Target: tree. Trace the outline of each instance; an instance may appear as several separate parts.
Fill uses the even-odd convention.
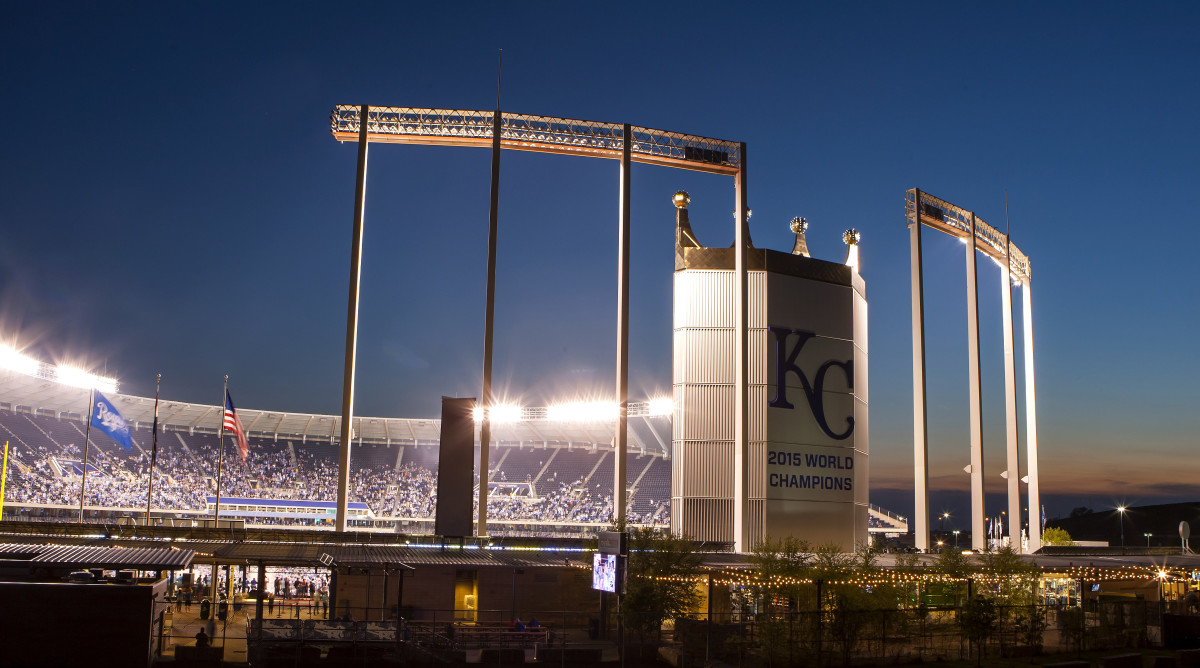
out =
[[[986,553],[982,556],[983,566],[983,574],[992,584],[992,594],[997,598],[997,602],[1003,606],[1026,605],[1034,603],[1039,572],[1036,565],[1024,559],[1008,545],[996,551]]]
[[[753,552],[752,561],[756,568],[758,580],[758,592],[763,598],[762,610],[769,616],[773,613],[775,596],[786,596],[795,601],[799,592],[796,582],[806,577],[812,558],[809,543],[791,536],[780,539],[767,539],[761,542]]]
[[[757,630],[758,649],[766,666],[792,665],[796,659],[795,650],[799,636],[810,631],[804,625],[796,626],[792,613],[800,611],[801,606],[807,608],[802,612],[809,612],[808,606],[814,606],[812,584],[802,584],[809,576],[813,557],[809,543],[792,536],[781,538],[769,538],[761,542],[754,551],[752,558],[758,581],[755,590],[761,601]],[[785,601],[786,610],[780,609],[776,600]]]
[[[933,570],[947,577],[951,581],[929,585],[929,593],[935,596],[935,603],[946,604],[957,606],[963,598],[966,580],[973,574],[973,566],[966,556],[959,550],[942,550],[933,566]]]
[[[1074,545],[1073,540],[1069,533],[1064,529],[1056,527],[1050,527],[1045,529],[1042,535],[1042,541],[1044,545],[1065,546],[1070,546]]]
[[[976,648],[977,654],[977,665],[981,664],[985,641],[996,630],[998,619],[998,614],[995,602],[990,598],[983,596],[975,596],[966,602],[959,617],[959,624],[963,633]]]
[[[1036,589],[1040,572],[1035,564],[1026,560],[1008,545],[996,551],[987,553],[982,556],[983,565],[980,591],[994,598],[996,615],[999,625],[1004,631],[1001,637],[1002,650],[1006,638],[1016,637],[1024,644],[1036,647],[1041,645],[1040,635],[1044,629],[1044,619],[1036,612]]]
[[[698,604],[699,595],[696,589],[696,577],[699,573],[702,559],[691,540],[686,537],[679,537],[648,527],[640,527],[629,532],[629,555],[627,565],[627,590],[622,602],[626,627],[638,634],[640,642],[644,643],[648,634],[660,635],[663,621],[690,612]]]

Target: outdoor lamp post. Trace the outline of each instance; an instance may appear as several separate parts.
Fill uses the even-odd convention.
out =
[[[1117,507],[1118,514],[1120,526],[1120,533],[1121,547],[1124,548],[1125,544],[1123,518],[1126,509],[1123,505]]]
[[[952,532],[955,538],[955,546],[956,550],[959,546],[959,543],[958,543],[960,531],[956,529]]]
[[[1144,533],[1144,537],[1146,538],[1147,542],[1147,546],[1149,549],[1150,545],[1150,538],[1152,537],[1152,533]]]

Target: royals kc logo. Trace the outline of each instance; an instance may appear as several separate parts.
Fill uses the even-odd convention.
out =
[[[830,360],[822,364],[811,382],[796,362],[798,356],[804,346],[815,334],[811,332],[769,325],[768,329],[775,335],[776,361],[776,396],[767,404],[771,407],[791,409],[795,406],[787,400],[786,383],[788,373],[795,373],[806,396],[813,415],[822,431],[831,438],[837,440],[844,440],[853,433],[854,419],[851,415],[846,418],[847,427],[843,433],[835,433],[829,426],[823,406],[824,384],[827,373],[833,367],[839,367],[845,375],[848,387],[853,390],[853,360],[842,361]],[[795,342],[789,350],[788,343],[795,335]]]

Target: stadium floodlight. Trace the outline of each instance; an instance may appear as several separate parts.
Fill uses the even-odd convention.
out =
[[[673,415],[673,400],[670,398],[651,399],[648,403],[648,414],[651,416],[669,416]]]
[[[576,402],[549,406],[547,410],[547,420],[563,422],[593,422],[614,420],[618,415],[618,405],[613,402],[595,401],[593,402]]]
[[[93,389],[113,393],[117,392],[117,383],[115,379],[98,376],[78,368],[59,365],[54,368],[54,377],[57,382],[67,385],[87,389]]]
[[[497,404],[490,407],[489,418],[490,422],[495,423],[507,423],[518,422],[522,420],[523,410],[521,406],[506,404]],[[484,407],[477,405],[473,410],[473,419],[477,422],[483,421],[484,416]]]
[[[40,363],[36,360],[23,354],[8,346],[0,346],[0,368],[17,372],[25,375],[36,376]]]

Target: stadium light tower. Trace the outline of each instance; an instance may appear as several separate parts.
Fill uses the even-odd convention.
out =
[[[616,400],[618,404],[614,485],[614,519],[622,521],[626,514],[627,423],[628,413],[628,291],[631,164],[637,162],[735,177],[736,220],[735,338],[737,349],[733,365],[737,392],[735,439],[735,489],[740,490],[734,517],[737,550],[746,548],[748,424],[748,275],[746,263],[747,233],[747,177],[745,144],[630,125],[485,111],[338,105],[331,116],[331,132],[338,141],[356,141],[360,143],[355,198],[354,226],[343,394],[337,529],[345,530],[357,323],[359,270],[368,142],[488,147],[620,160],[618,212],[618,317],[616,379]],[[488,443],[481,443],[481,482],[486,489]],[[486,530],[486,503],[479,503],[479,531]],[[497,151],[493,156],[493,206],[496,198]]]
[[[1001,268],[1005,369],[1005,387],[1009,531],[1010,545],[1020,545],[1019,456],[1017,442],[1016,392],[1011,293],[1015,284],[1023,287],[1023,317],[1026,417],[1026,439],[1028,475],[1029,552],[1041,548],[1041,525],[1037,518],[1040,506],[1037,448],[1030,261],[1011,241],[1008,234],[1000,232],[969,211],[914,188],[906,192],[906,215],[910,233],[910,257],[912,312],[914,446],[915,540],[917,549],[928,550],[930,546],[927,402],[922,231],[926,226],[960,239],[966,247],[966,269],[970,451],[972,547],[983,548],[986,540],[983,485],[982,412],[976,260],[979,252],[990,258]]]

